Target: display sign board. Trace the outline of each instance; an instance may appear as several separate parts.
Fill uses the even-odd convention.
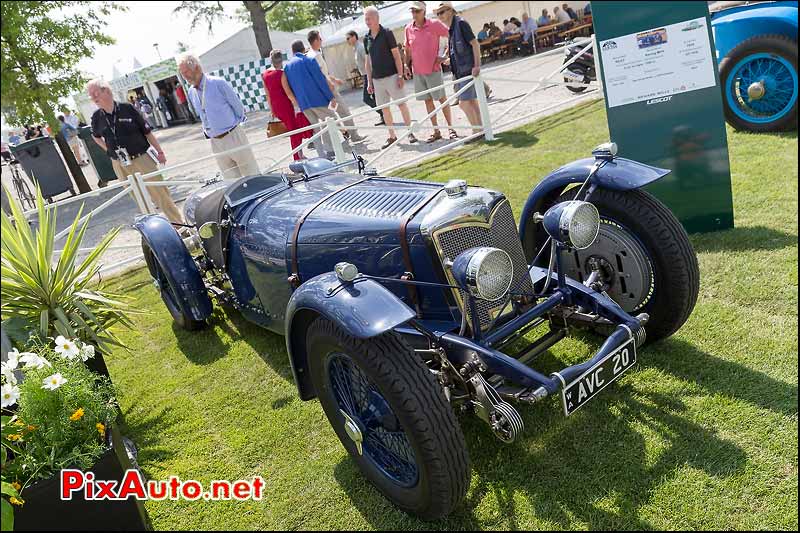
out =
[[[176,60],[172,57],[155,64],[143,68],[138,71],[140,78],[144,81],[150,81],[155,82],[177,75],[178,71]]]
[[[707,4],[703,2],[683,2],[604,1],[591,3],[611,140],[617,143],[621,156],[672,170],[671,174],[646,188],[669,206],[689,232],[710,231],[733,227],[733,213],[727,140],[719,80]]]

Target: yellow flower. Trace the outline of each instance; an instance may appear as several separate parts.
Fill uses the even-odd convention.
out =
[[[102,438],[103,437],[105,436],[105,425],[99,422],[96,425],[96,427]]]
[[[37,427],[38,426],[32,425],[28,425],[26,429],[29,431],[34,431]]]
[[[15,490],[20,491],[22,487],[21,488],[21,484],[15,481],[11,483]]]
[[[24,504],[24,500],[22,500],[12,496],[12,497],[9,498],[9,502],[14,505],[22,506]]]
[[[26,424],[20,419],[19,419],[14,422],[14,425],[19,426],[23,426]]]
[[[9,434],[7,437],[8,440],[12,441],[16,441],[22,438],[22,435],[20,434]]]
[[[70,421],[77,421],[83,417],[84,413],[84,412],[83,408],[78,408],[69,418]]]

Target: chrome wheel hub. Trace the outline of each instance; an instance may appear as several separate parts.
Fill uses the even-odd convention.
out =
[[[358,425],[347,413],[340,409],[340,411],[345,421],[344,427],[348,436],[355,444],[359,455],[363,455],[363,450],[362,446],[363,440],[363,435]]]
[[[747,90],[748,96],[751,100],[759,100],[764,96],[766,92],[766,88],[763,80],[750,84]]]

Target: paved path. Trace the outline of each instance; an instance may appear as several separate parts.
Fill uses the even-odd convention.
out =
[[[489,101],[490,114],[495,119],[533,87],[535,81],[548,75],[562,63],[561,54],[518,62],[496,62],[485,66],[483,74],[488,78],[506,78],[514,81],[490,81],[492,96]],[[210,154],[209,142],[203,137],[199,124],[173,127],[155,132],[171,165],[192,161]],[[112,227],[120,224],[124,226],[114,245],[139,243],[138,234],[128,226],[138,212],[131,197],[127,197],[93,218],[83,246],[92,246]],[[556,106],[541,115],[551,114],[575,104],[574,95],[563,86],[553,86],[533,94],[518,105],[503,121],[529,114],[548,106]],[[376,165],[379,170],[402,163],[444,145],[449,141],[438,141],[429,145],[423,141],[432,131],[429,122],[422,125],[416,135],[421,141],[415,144],[401,142],[386,154]],[[254,151],[262,169],[267,168],[291,149],[287,138],[254,147]],[[212,160],[196,163],[169,174],[170,179],[201,178],[214,176],[218,171],[216,161]],[[367,142],[354,148],[369,162],[378,153],[387,136],[386,132],[363,129],[360,133],[368,138]],[[249,115],[244,127],[251,144],[265,139],[269,113],[257,112]],[[66,227],[74,217],[81,202],[75,202],[59,208],[59,229]],[[346,92],[343,96],[354,114],[366,108],[361,100],[362,94],[360,90]],[[106,265],[113,266],[133,254],[135,250],[110,250],[103,259]],[[85,201],[84,211],[94,208],[119,191],[101,192]],[[378,114],[371,112],[356,118],[356,127],[371,127],[378,120]],[[423,118],[427,113],[423,102],[411,100],[409,104],[412,118]],[[170,188],[179,206],[193,187],[176,185]],[[456,125],[468,125],[466,118],[459,108],[453,107],[453,120]],[[96,178],[91,167],[84,167],[89,184],[96,184]],[[406,85],[407,95],[413,91],[413,82]],[[7,170],[3,167],[3,184],[7,183]],[[399,111],[394,108],[395,121],[399,120]],[[440,113],[439,124],[444,125],[444,120]],[[466,134],[469,130],[459,130],[459,134]],[[517,127],[528,120],[510,126]],[[313,151],[306,156],[316,156]]]

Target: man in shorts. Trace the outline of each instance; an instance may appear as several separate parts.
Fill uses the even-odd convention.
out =
[[[378,9],[374,6],[369,6],[364,10],[365,22],[369,29],[364,39],[367,56],[366,65],[369,83],[368,91],[375,96],[377,105],[381,106],[390,102],[404,97],[404,81],[402,73],[403,66],[396,40],[392,32],[379,24],[380,17]],[[383,108],[385,122],[389,128],[389,137],[381,148],[385,149],[397,141],[390,107]],[[410,113],[406,102],[398,103],[405,125],[409,126],[411,122]],[[407,136],[410,143],[417,143],[416,137],[412,133]]]
[[[443,104],[446,100],[445,90],[442,86],[443,80],[441,65],[446,57],[447,43],[449,36],[449,30],[443,23],[437,20],[427,20],[426,15],[426,4],[422,1],[413,1],[410,7],[413,20],[405,27],[405,35],[406,63],[404,67],[404,76],[409,80],[413,67],[414,88],[416,93],[439,87],[436,91],[417,96],[417,100],[425,102],[427,112],[431,113],[435,109],[434,98]],[[452,126],[452,117],[449,105],[444,105],[442,110],[449,129],[449,138],[454,140],[458,137]],[[425,142],[431,143],[443,138],[438,127],[437,115],[433,114],[430,119],[435,131]]]

